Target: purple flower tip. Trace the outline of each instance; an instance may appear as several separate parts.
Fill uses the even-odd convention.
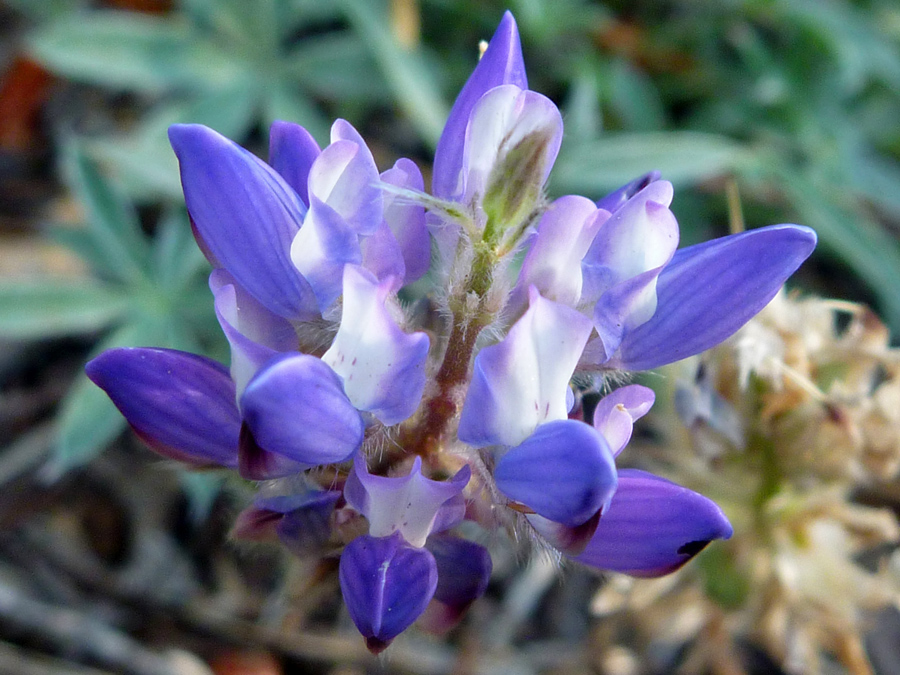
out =
[[[615,190],[596,202],[596,206],[612,213],[616,211],[635,195],[646,187],[651,183],[661,179],[661,172],[654,170],[636,178],[625,185]]]
[[[690,490],[648,473],[636,470],[619,470],[619,486],[608,509],[603,515],[593,537],[583,552],[573,559],[601,569],[620,572],[639,577],[655,577],[670,573],[682,566],[713,540],[730,538],[733,532],[731,524],[718,506],[709,499]]]
[[[397,533],[391,536],[378,538],[366,535],[356,538],[347,545],[341,556],[339,571],[339,580],[345,603],[352,619],[360,632],[366,639],[369,650],[378,653],[384,650],[394,638],[411,625],[424,611],[434,595],[438,581],[438,571],[434,556],[428,550],[411,546]]]
[[[84,371],[94,383],[106,392],[140,438],[161,455],[196,465],[219,465],[237,467],[240,418],[235,402],[235,388],[226,368],[215,361],[196,355],[172,350],[151,348],[121,348],[106,351],[88,363]]]

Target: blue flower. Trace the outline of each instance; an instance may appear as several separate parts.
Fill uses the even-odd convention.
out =
[[[665,575],[686,562],[710,541],[731,536],[730,523],[713,501],[655,476],[614,466],[637,421],[653,404],[652,392],[636,385],[620,387],[601,399],[591,424],[570,417],[576,381],[582,391],[698,353],[729,337],[770,300],[816,245],[811,229],[781,224],[679,250],[672,186],[652,171],[598,201],[570,194],[548,204],[544,189],[562,139],[562,118],[552,101],[528,89],[516,25],[508,12],[453,107],[437,148],[430,195],[414,162],[403,158],[381,174],[361,135],[340,119],[323,149],[298,125],[276,121],[271,130],[268,164],[206,127],[176,124],[170,132],[197,241],[214,268],[209,280],[216,314],[231,348],[230,368],[189,353],[151,348],[110,350],[88,363],[87,373],[111,398],[141,438],[159,453],[194,465],[227,467],[260,484],[258,497],[237,519],[234,534],[251,539],[276,538],[297,555],[340,553],[340,584],[350,615],[372,651],[381,651],[417,619],[431,630],[446,631],[485,590],[492,569],[488,550],[457,535],[460,522],[470,519],[487,529],[509,527],[584,564],[639,576]],[[405,307],[396,293],[432,270],[429,306]]]

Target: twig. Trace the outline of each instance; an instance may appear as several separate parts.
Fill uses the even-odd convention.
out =
[[[70,652],[75,649],[89,659],[113,668],[118,672],[134,675],[184,675],[183,670],[177,667],[166,657],[148,650],[132,639],[85,613],[55,606],[30,597],[14,586],[0,579],[0,621],[16,630],[36,634],[61,651]]]
[[[103,671],[83,666],[73,664],[64,660],[48,657],[42,654],[37,655],[5,642],[0,642],[0,675],[113,675],[110,671]]]

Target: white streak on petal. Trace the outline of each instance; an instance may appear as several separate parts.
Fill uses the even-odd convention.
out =
[[[373,158],[365,143],[353,127],[343,120],[338,120],[332,127],[332,143],[323,150],[310,169],[308,184],[309,196],[314,195],[335,210],[358,234],[371,234],[381,221],[383,208],[381,192],[378,188],[379,175]]]
[[[483,196],[490,173],[495,164],[530,133],[549,130],[553,132],[551,141],[546,148],[545,180],[557,155],[562,137],[562,121],[559,111],[552,101],[540,94],[510,84],[496,87],[485,93],[474,107],[467,129],[464,159],[465,191],[463,203],[468,203],[476,194]]]
[[[320,311],[324,312],[341,294],[343,268],[347,263],[358,264],[362,258],[358,236],[340,215],[310,191],[310,208],[302,227],[293,240],[290,253],[293,264],[309,283],[313,290]]]
[[[591,321],[575,310],[544,298],[532,287],[530,291],[530,306],[500,343],[482,349],[476,357],[474,375],[461,415],[458,436],[463,441],[479,447],[498,444],[510,446],[520,445],[541,423],[567,418],[567,393],[569,381],[591,331]]]
[[[604,292],[615,285],[652,269],[665,265],[671,258],[678,244],[678,224],[668,207],[672,198],[672,185],[666,181],[655,181],[634,196],[601,227],[584,259],[585,285],[585,298],[594,301]]]
[[[369,536],[384,537],[399,531],[409,544],[419,547],[423,546],[434,525],[442,506],[451,501],[455,502],[468,482],[472,471],[466,465],[449,481],[434,481],[423,476],[421,472],[421,458],[417,456],[407,476],[399,477],[377,476],[369,474],[364,456],[358,455],[354,460],[353,467],[345,488],[345,496],[349,504],[362,513],[369,520]],[[447,527],[447,523],[441,523],[442,529]]]
[[[525,306],[528,286],[534,285],[545,298],[574,307],[580,299],[583,281],[581,263],[600,227],[609,216],[608,212],[598,210],[590,200],[584,197],[570,195],[562,197],[552,203],[539,222],[536,236],[524,260],[517,285],[513,293],[511,307]]]
[[[424,332],[405,334],[390,315],[385,303],[395,280],[388,278],[380,283],[367,271],[355,265],[346,265],[343,277],[343,303],[341,323],[333,344],[322,358],[343,380],[345,392],[355,408],[373,413],[385,425],[396,424],[410,416],[418,406],[425,383],[425,363],[430,341]]]
[[[298,346],[297,337],[290,322],[268,310],[240,287],[231,275],[222,268],[211,272],[209,283],[214,299],[215,312],[231,348],[231,376],[235,384],[238,401],[247,383],[264,363],[277,353],[296,350]]]

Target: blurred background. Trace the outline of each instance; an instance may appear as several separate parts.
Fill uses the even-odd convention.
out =
[[[0,0],[0,672],[15,674],[420,674],[900,673],[900,526],[900,353],[895,347],[900,317],[900,7],[895,0],[223,0]],[[713,352],[641,380],[657,390],[659,402],[627,454],[627,463],[661,472],[718,500],[736,526],[733,540],[713,546],[680,573],[656,582],[599,576],[570,565],[563,574],[540,556],[526,565],[509,542],[497,541],[492,586],[459,629],[439,638],[411,630],[379,660],[369,656],[340,602],[335,565],[228,540],[229,525],[248,499],[249,487],[218,473],[186,473],[154,456],[129,434],[110,401],[83,376],[84,361],[105,348],[126,345],[166,346],[228,359],[206,284],[207,264],[193,242],[165,129],[174,122],[204,123],[264,156],[269,124],[277,118],[301,123],[324,144],[331,120],[343,116],[363,132],[382,170],[398,156],[410,156],[426,171],[450,105],[507,7],[518,19],[531,88],[551,97],[563,110],[567,134],[549,186],[553,196],[576,192],[595,198],[654,168],[674,184],[683,245],[766,224],[797,222],[816,229],[821,245],[774,304],[733,340]]]

